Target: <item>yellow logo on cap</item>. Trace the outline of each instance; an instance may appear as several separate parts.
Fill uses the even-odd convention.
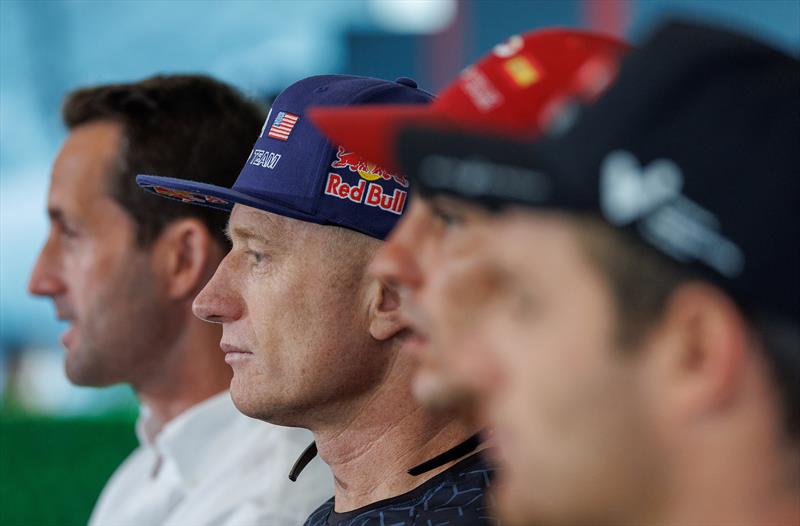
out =
[[[540,80],[540,73],[526,57],[522,56],[517,56],[504,62],[504,67],[506,71],[517,85],[521,88],[527,88]]]

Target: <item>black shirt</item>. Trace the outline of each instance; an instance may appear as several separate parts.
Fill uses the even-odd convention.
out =
[[[493,471],[478,453],[464,459],[407,493],[370,504],[361,508],[343,513],[334,512],[334,497],[320,506],[305,522],[305,526],[476,526],[500,524],[488,506],[486,490],[491,484]]]

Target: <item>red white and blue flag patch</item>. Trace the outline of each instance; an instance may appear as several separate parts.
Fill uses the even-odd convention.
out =
[[[288,140],[289,136],[298,120],[299,120],[299,116],[285,112],[279,112],[268,132],[268,137],[286,141]]]

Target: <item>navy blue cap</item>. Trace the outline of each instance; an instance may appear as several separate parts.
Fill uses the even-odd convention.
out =
[[[291,85],[276,98],[259,136],[233,187],[227,188],[194,181],[149,175],[137,175],[137,182],[142,188],[168,198],[230,211],[236,203],[297,219],[320,224],[343,226],[382,240],[386,237],[405,209],[408,198],[408,183],[405,177],[388,171],[341,147],[331,144],[317,129],[305,113],[309,108],[319,105],[425,104],[434,100],[432,95],[419,89],[411,79],[401,78],[394,82],[366,77],[327,75],[306,78]]]

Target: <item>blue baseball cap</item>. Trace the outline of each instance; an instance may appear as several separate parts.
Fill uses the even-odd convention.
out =
[[[307,109],[319,105],[347,106],[373,104],[428,104],[434,99],[431,94],[418,88],[416,82],[407,78],[400,78],[393,82],[373,78],[341,75],[324,75],[303,79],[286,88],[276,99],[251,152],[232,188],[223,187],[195,181],[150,175],[137,175],[137,184],[144,189],[167,198],[229,211],[237,203],[300,220],[326,225],[342,226],[379,239],[385,238],[403,213],[408,199],[408,181],[403,175],[391,172],[342,147],[330,143],[307,117]]]

